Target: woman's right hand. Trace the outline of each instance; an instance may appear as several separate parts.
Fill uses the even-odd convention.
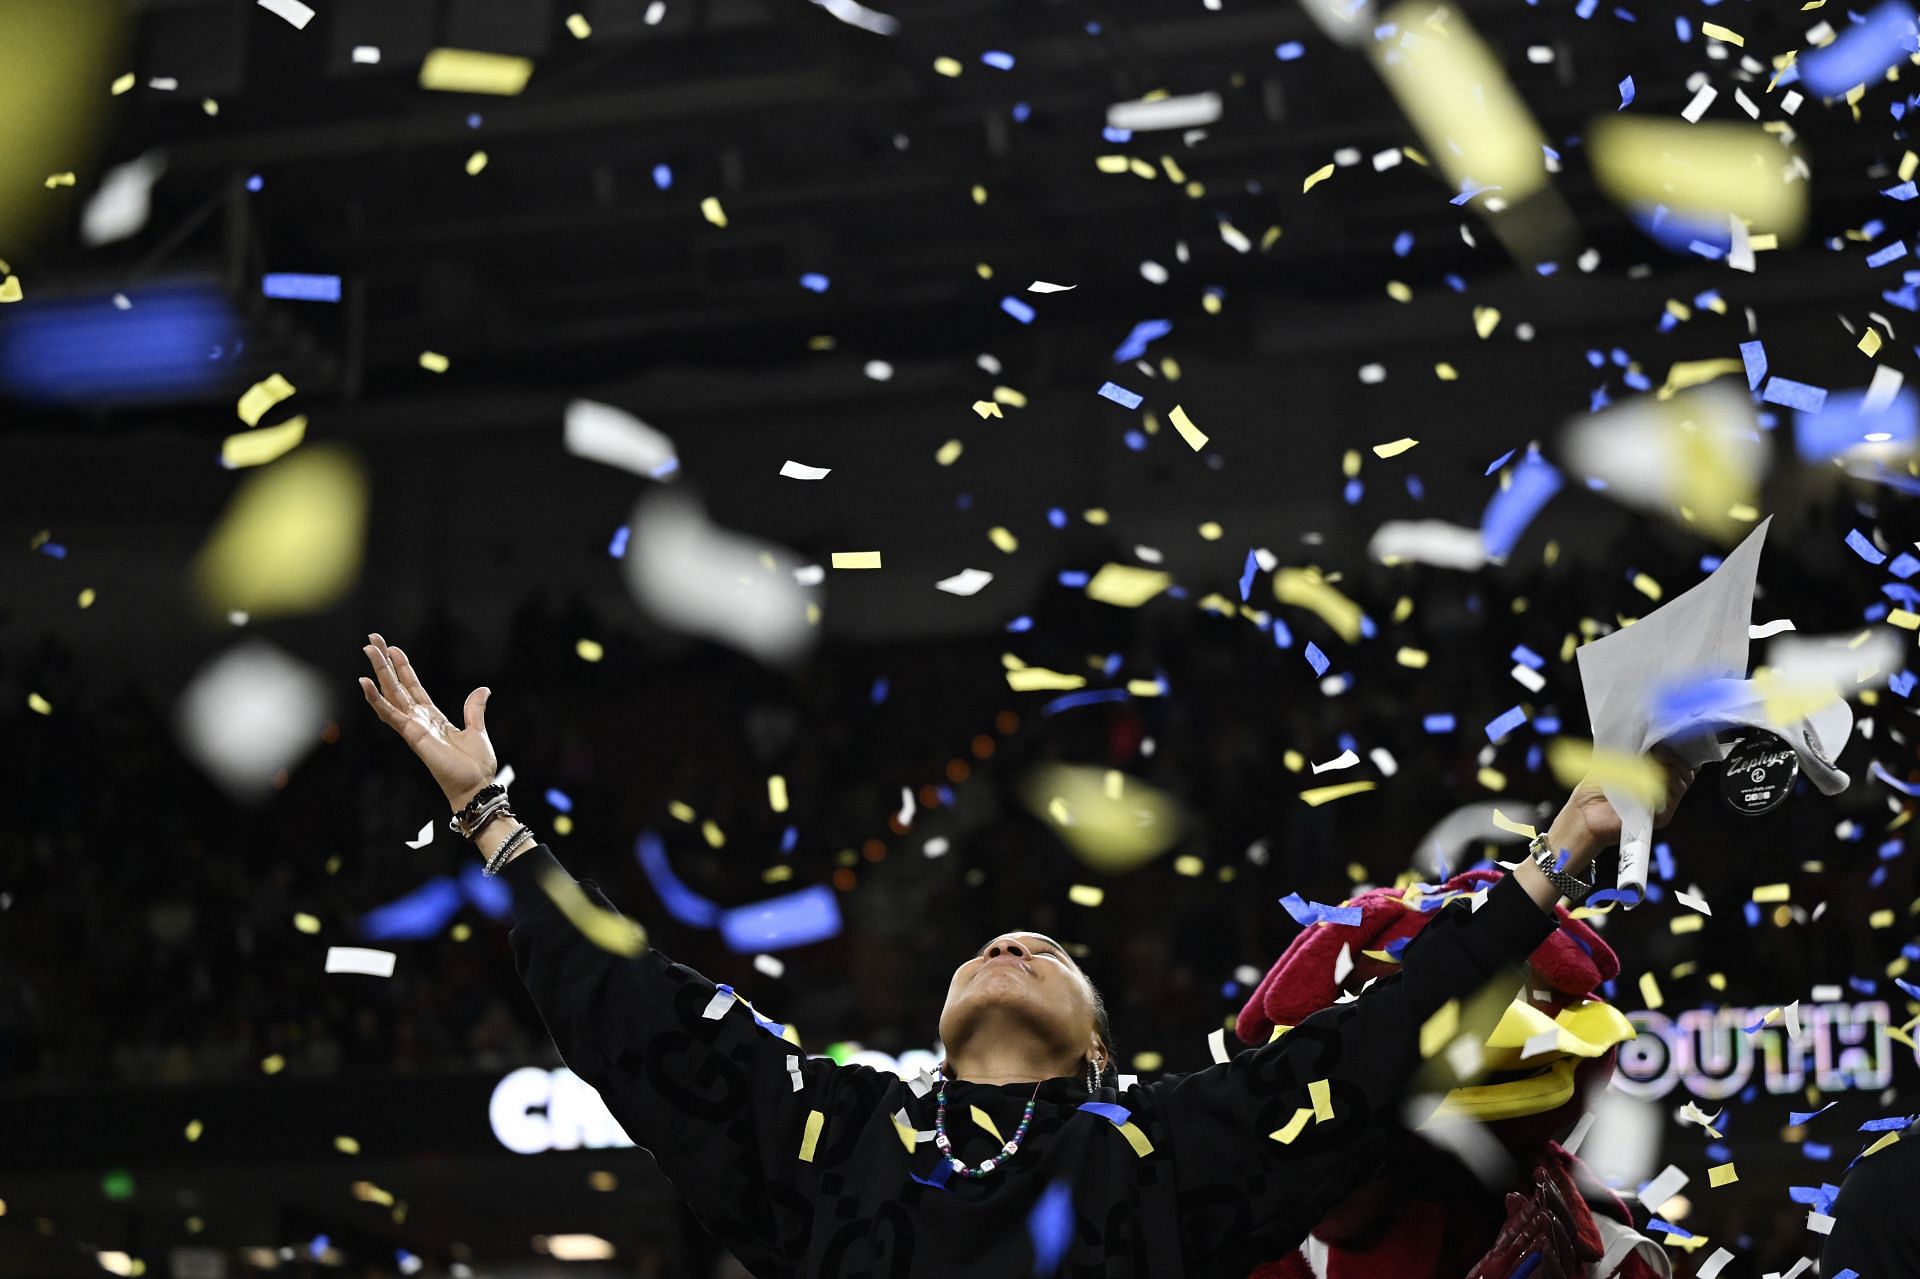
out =
[[[481,686],[468,695],[464,709],[465,729],[454,726],[427,695],[407,655],[396,646],[388,645],[378,633],[372,633],[363,649],[373,666],[378,682],[360,676],[362,692],[382,721],[395,730],[426,765],[457,813],[472,796],[494,780],[499,765],[487,734],[483,713],[491,690]]]

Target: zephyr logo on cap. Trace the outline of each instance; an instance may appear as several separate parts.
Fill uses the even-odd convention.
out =
[[[1760,815],[1772,810],[1785,800],[1799,771],[1799,757],[1785,739],[1771,732],[1754,728],[1734,746],[1725,759],[1721,782],[1722,799],[1735,811],[1744,815]]]

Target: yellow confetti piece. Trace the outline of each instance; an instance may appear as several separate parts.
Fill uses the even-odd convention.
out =
[[[1126,687],[1129,694],[1136,697],[1155,697],[1163,695],[1166,691],[1164,687],[1158,680],[1142,679],[1135,678],[1128,681]]]
[[[951,78],[960,76],[964,69],[963,64],[953,57],[947,56],[941,56],[934,61],[933,68],[938,74]]]
[[[951,439],[942,445],[935,455],[936,463],[942,466],[949,466],[961,456],[964,446],[961,440]]]
[[[598,642],[588,638],[582,638],[576,641],[576,654],[583,660],[590,662],[598,662],[602,660],[605,654],[604,646]]]
[[[1690,914],[1673,917],[1669,922],[1670,934],[1675,935],[1683,935],[1701,931],[1704,925],[1704,917],[1696,914]]]
[[[1001,526],[996,526],[989,531],[988,536],[995,546],[1004,553],[1013,554],[1018,548],[1018,540],[1010,531]]]
[[[1435,372],[1437,379],[1445,381],[1457,381],[1459,376],[1454,366],[1447,362],[1440,362],[1435,364]]]
[[[1906,629],[1913,630],[1920,627],[1920,615],[1903,609],[1893,609],[1887,614],[1886,621],[1890,624]]]
[[[1504,773],[1490,766],[1486,766],[1479,769],[1476,775],[1477,780],[1482,787],[1488,790],[1496,792],[1504,791],[1507,784],[1507,779]]]
[[[1531,839],[1537,836],[1537,829],[1532,825],[1507,818],[1497,807],[1492,816],[1492,822],[1498,829]]]
[[[1664,802],[1667,786],[1666,774],[1660,765],[1650,758],[1625,752],[1594,749],[1590,742],[1577,738],[1561,737],[1553,740],[1548,746],[1548,764],[1557,781],[1566,786],[1576,786],[1583,778],[1620,787],[1645,803],[1657,807]]]
[[[45,188],[54,189],[58,187],[73,187],[76,183],[76,174],[70,171],[49,175],[45,180]]]
[[[1203,859],[1195,855],[1185,854],[1176,858],[1173,864],[1177,874],[1189,877],[1196,877],[1204,873],[1205,865]]]
[[[1387,289],[1388,295],[1395,300],[1402,303],[1410,302],[1412,295],[1411,287],[1398,280],[1388,282]]]
[[[189,1142],[196,1142],[204,1132],[204,1124],[197,1118],[190,1121],[185,1128],[185,1139]]]
[[[28,706],[37,713],[43,715],[50,715],[53,707],[43,696],[36,692],[30,692],[27,701]]]
[[[1869,1157],[1900,1140],[1900,1136],[1898,1132],[1889,1131],[1862,1152],[1860,1158]]]
[[[0,303],[13,303],[21,301],[24,296],[23,288],[17,276],[9,274],[4,279],[0,279]]]
[[[1104,898],[1104,890],[1097,886],[1076,884],[1069,887],[1068,897],[1075,904],[1091,908],[1100,906]]]
[[[222,446],[222,464],[230,469],[242,469],[266,464],[283,456],[302,444],[308,422],[303,414],[278,425],[235,434],[224,438]]]
[[[465,163],[465,172],[470,176],[476,176],[487,167],[489,160],[486,150],[476,150],[470,155]]]
[[[1283,603],[1306,608],[1316,614],[1348,643],[1357,642],[1361,632],[1361,609],[1325,581],[1317,572],[1309,569],[1283,568],[1275,574],[1273,587],[1276,598]]]
[[[865,551],[833,552],[831,558],[831,567],[837,570],[876,570],[882,567],[882,552],[876,551]]]
[[[566,20],[566,25],[570,33],[578,40],[589,39],[593,31],[588,20],[582,13],[575,13],[568,16]]]
[[[260,1063],[263,1073],[270,1075],[276,1074],[283,1070],[286,1064],[284,1056],[276,1053],[269,1056]]]
[[[1333,175],[1335,168],[1334,164],[1328,163],[1315,171],[1305,179],[1302,190],[1303,194],[1310,191],[1317,185]]]
[[[261,617],[323,610],[351,587],[359,575],[369,491],[365,471],[356,454],[332,443],[305,449],[266,469],[251,474],[238,489],[194,563],[194,579],[203,604],[221,618],[236,608]]]
[[[304,934],[312,935],[317,934],[321,931],[322,925],[319,918],[309,913],[299,912],[293,916],[293,921],[297,930]]]
[[[1762,904],[1788,902],[1791,897],[1791,886],[1788,882],[1757,886],[1752,890],[1751,901]]]
[[[1127,172],[1129,157],[1122,155],[1103,155],[1096,158],[1096,167],[1100,172],[1108,174],[1118,174]]]
[[[1344,454],[1342,460],[1342,472],[1348,478],[1353,478],[1358,476],[1362,463],[1361,453],[1356,449],[1349,449]]]
[[[420,66],[419,87],[431,90],[511,96],[522,93],[534,69],[534,63],[528,58],[464,49],[438,48],[431,51]]]
[[[1477,335],[1483,340],[1489,337],[1499,324],[1502,315],[1498,309],[1490,306],[1475,306],[1473,313],[1473,321]]]
[[[1154,1147],[1143,1131],[1130,1120],[1118,1126],[1118,1131],[1126,1140],[1137,1156],[1144,1157],[1153,1152]]]
[[[1374,790],[1377,784],[1373,781],[1360,781],[1310,789],[1300,793],[1300,798],[1310,806],[1317,807],[1329,802],[1351,795]]]
[[[371,1202],[387,1207],[392,1207],[396,1201],[392,1193],[370,1182],[364,1181],[357,1181],[351,1184],[351,1192],[355,1198],[365,1202]]]
[[[1666,400],[1678,392],[1728,375],[1743,373],[1745,367],[1742,359],[1716,358],[1693,361],[1677,362],[1671,366],[1666,382],[1657,393],[1657,399]]]
[[[609,911],[595,904],[573,879],[561,872],[546,870],[540,876],[540,886],[563,914],[586,939],[610,953],[631,957],[640,955],[647,949],[646,934],[641,926],[618,912]]]
[[[988,198],[988,192],[984,186],[976,184],[971,187],[970,194],[973,201],[976,205],[984,205]],[[1143,165],[1145,162],[1133,161],[1137,165]],[[1150,168],[1147,176],[1151,176]]]
[[[1110,562],[1102,565],[1086,586],[1085,593],[1091,599],[1119,607],[1139,607],[1165,591],[1171,583],[1171,575],[1164,571],[1152,570]]]
[[[1734,1163],[1729,1163],[1713,1166],[1708,1169],[1709,1187],[1714,1188],[1739,1181]]]
[[[717,823],[709,818],[702,823],[701,832],[703,837],[710,847],[717,849],[723,847],[725,843],[724,833]]]
[[[1088,524],[1096,526],[1105,526],[1109,521],[1109,513],[1103,508],[1096,507],[1084,511],[1082,517]]]
[[[669,802],[668,809],[671,816],[684,823],[690,823],[697,817],[694,809],[683,801],[675,800]]]
[[[445,373],[450,367],[450,360],[443,354],[432,351],[423,351],[419,357],[419,364],[422,368],[435,373]]]
[[[1005,386],[996,386],[993,391],[992,398],[996,403],[1018,408],[1024,408],[1028,402],[1027,397],[1019,391],[1013,388]]]
[[[770,808],[777,813],[787,812],[789,805],[789,799],[786,780],[782,775],[775,774],[768,777],[768,791]]]
[[[1731,44],[1737,47],[1744,47],[1744,41],[1743,37],[1726,27],[1712,22],[1702,22],[1701,31],[1707,37]]]
[[[725,228],[728,224],[728,219],[717,197],[710,196],[703,199],[701,205],[701,211],[705,219],[716,227]]]
[[[817,1144],[824,1125],[824,1113],[813,1109],[808,1115],[799,1152],[799,1161],[811,1163],[814,1159]]]
[[[1891,928],[1895,922],[1895,913],[1891,908],[1874,911],[1869,917],[1869,926],[1876,929]]]
[[[1396,653],[1396,661],[1401,665],[1414,669],[1423,669],[1427,667],[1431,657],[1426,651],[1410,647],[1403,647]]]
[[[986,1112],[976,1105],[971,1105],[970,1110],[970,1116],[975,1125],[984,1131],[998,1143],[1005,1144],[1005,1139],[998,1130],[990,1116]]]
[[[1003,420],[1003,414],[1000,405],[990,400],[978,400],[971,406],[977,415],[983,419],[991,418]]]
[[[337,1135],[334,1139],[334,1146],[339,1152],[350,1155],[358,1155],[361,1151],[360,1143],[353,1136],[343,1135]]]
[[[217,116],[219,113],[219,106],[216,100],[209,98],[202,100],[201,105],[203,112],[209,116]]]
[[[1217,521],[1209,521],[1199,526],[1198,533],[1204,540],[1217,541],[1224,535],[1224,528]]]
[[[1657,601],[1662,598],[1662,589],[1656,581],[1644,572],[1637,572],[1632,581],[1634,588],[1651,599]]]
[[[1652,972],[1643,972],[1639,979],[1639,990],[1647,1008],[1658,1009],[1663,1005],[1663,997],[1656,978]]]
[[[1297,1110],[1291,1119],[1282,1127],[1269,1135],[1271,1139],[1283,1144],[1290,1145],[1299,1136],[1314,1113],[1311,1108],[1304,1107]]]
[[[1392,458],[1406,452],[1417,445],[1419,440],[1409,437],[1404,437],[1398,440],[1373,446],[1372,450],[1376,456],[1382,459]]]
[[[112,96],[120,96],[132,90],[137,82],[137,78],[133,72],[127,72],[118,77],[112,82],[111,89]]]
[[[1311,1081],[1308,1087],[1309,1095],[1312,1105],[1315,1122],[1325,1122],[1335,1118],[1331,1100],[1330,1082],[1326,1079]]]
[[[1421,1028],[1419,1039],[1420,1052],[1423,1059],[1430,1059],[1440,1053],[1454,1038],[1459,1031],[1460,1007],[1458,999],[1449,999],[1447,1003],[1426,1019]]]
[[[1195,426],[1181,405],[1176,405],[1170,412],[1169,417],[1176,430],[1191,449],[1198,452],[1208,443],[1208,437]]]
[[[1009,687],[1014,691],[1045,691],[1078,689],[1085,686],[1086,680],[1084,676],[1063,673],[1039,667],[1028,667],[1007,671],[1006,676]]]
[[[1878,353],[1882,345],[1882,340],[1877,330],[1868,328],[1862,337],[1856,348],[1870,358]]]

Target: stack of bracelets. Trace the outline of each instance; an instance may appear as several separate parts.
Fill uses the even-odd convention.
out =
[[[464,808],[450,817],[449,826],[454,833],[473,841],[492,820],[503,817],[516,823],[516,828],[499,847],[483,868],[483,875],[494,877],[520,848],[535,838],[531,829],[520,823],[509,805],[506,787],[498,783],[492,783],[483,788],[471,798]]]

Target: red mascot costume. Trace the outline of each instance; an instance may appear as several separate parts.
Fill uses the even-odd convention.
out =
[[[1629,1022],[1594,992],[1619,972],[1618,958],[1594,931],[1561,906],[1558,930],[1531,954],[1529,981],[1485,1043],[1485,1082],[1451,1090],[1440,1112],[1477,1119],[1511,1159],[1513,1185],[1485,1187],[1455,1156],[1414,1132],[1388,1167],[1331,1210],[1298,1250],[1258,1266],[1249,1279],[1670,1279],[1672,1267],[1662,1248],[1633,1229],[1631,1210],[1557,1142],[1581,1116],[1587,1088],[1603,1086],[1612,1073],[1617,1044],[1634,1036]],[[1363,911],[1359,925],[1310,925],[1278,959],[1239,1014],[1235,1033],[1249,1045],[1260,1045],[1398,967],[1396,956],[1446,898],[1496,883],[1497,871],[1463,872],[1439,888],[1373,889],[1346,903]]]

